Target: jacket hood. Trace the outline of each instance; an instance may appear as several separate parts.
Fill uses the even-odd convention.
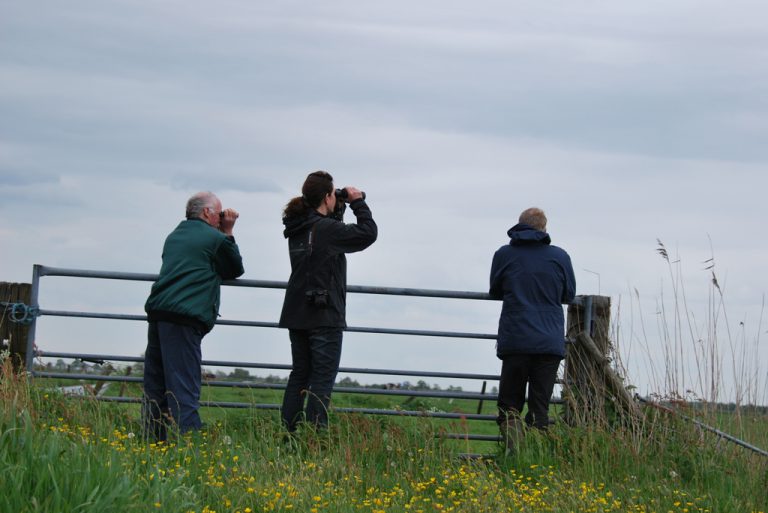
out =
[[[551,239],[548,233],[537,230],[531,226],[523,223],[519,223],[508,230],[507,234],[510,238],[510,244],[514,245],[533,244],[537,243],[542,244],[551,244]]]
[[[325,217],[313,209],[305,216],[295,217],[283,217],[283,223],[285,227],[283,234],[285,238],[289,238],[294,235],[302,231],[316,223]]]

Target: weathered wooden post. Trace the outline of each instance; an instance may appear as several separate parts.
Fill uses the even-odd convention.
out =
[[[610,298],[602,296],[577,296],[576,300],[568,307],[566,338],[572,342],[567,347],[564,376],[565,421],[571,425],[584,425],[605,417],[605,390],[595,358],[586,346],[579,342],[579,337],[583,332],[593,337],[600,356],[606,357],[609,346],[607,334],[609,328]]]
[[[15,310],[13,305],[29,305],[31,297],[31,285],[24,283],[16,283],[0,282],[0,341],[9,340],[9,351],[14,371],[23,370],[26,360],[28,332],[29,328],[28,324],[15,322],[18,318],[18,306]]]
[[[565,421],[572,425],[604,424],[612,417],[611,412],[618,415],[634,417],[638,415],[639,409],[626,389],[623,381],[611,367],[610,356],[613,349],[609,338],[610,324],[610,298],[605,296],[577,296],[576,301],[568,306],[567,337],[572,343],[568,344],[564,377]]]

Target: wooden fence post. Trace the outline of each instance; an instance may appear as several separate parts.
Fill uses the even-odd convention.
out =
[[[568,307],[567,338],[573,342],[568,344],[564,377],[565,421],[572,425],[603,424],[616,416],[635,418],[639,413],[639,408],[627,390],[623,380],[610,365],[610,357],[613,348],[609,338],[610,326],[610,298],[603,296],[578,296],[576,301]]]
[[[26,356],[27,348],[28,325],[14,322],[11,319],[11,309],[10,304],[18,303],[29,304],[31,296],[31,285],[24,283],[14,283],[0,282],[0,342],[9,341],[9,351],[14,371],[19,371],[23,369]]]

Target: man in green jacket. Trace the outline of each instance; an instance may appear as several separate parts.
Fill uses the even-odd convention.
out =
[[[219,310],[221,281],[240,277],[244,271],[238,247],[233,236],[233,227],[239,215],[234,209],[223,210],[221,202],[212,192],[199,192],[187,201],[186,217],[165,240],[159,277],[153,285],[145,306],[149,322],[147,347],[144,364],[144,397],[142,413],[148,435],[157,440],[166,440],[166,427],[170,422],[180,432],[200,429],[202,425],[198,412],[201,387],[201,340],[214,326]]]

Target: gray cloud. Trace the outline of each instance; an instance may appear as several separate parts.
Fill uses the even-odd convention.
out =
[[[200,106],[244,108],[256,116],[297,106],[344,105],[374,117],[382,106],[399,112],[409,124],[432,129],[516,137],[535,137],[579,148],[691,158],[712,158],[765,161],[767,151],[760,136],[766,101],[743,93],[768,79],[762,68],[747,65],[758,60],[766,36],[740,17],[747,29],[728,33],[717,24],[713,7],[688,20],[688,38],[681,37],[679,25],[670,21],[691,13],[682,7],[667,20],[650,11],[648,29],[636,21],[634,10],[595,8],[604,15],[581,27],[589,9],[573,21],[571,9],[551,12],[546,25],[529,9],[482,8],[458,27],[450,9],[433,21],[420,9],[405,16],[395,7],[382,10],[381,19],[366,16],[345,3],[308,13],[270,7],[245,9],[250,16],[237,16],[240,4],[211,17],[201,4],[183,10],[171,25],[172,4],[139,10],[120,3],[112,13],[99,4],[84,2],[90,8],[81,15],[70,7],[42,20],[21,15],[23,30],[10,31],[9,61],[19,70],[42,68],[61,84],[56,94],[29,98],[40,110],[31,126],[51,125],[64,144],[85,146],[93,136],[76,121],[80,118],[97,136],[91,145],[106,151],[163,155],[176,152],[232,152],[231,145],[203,129],[206,119],[185,120],[185,111],[200,112]],[[27,34],[45,30],[46,37],[29,46]],[[35,106],[27,105],[24,112],[37,113]]]
[[[9,169],[0,165],[0,191],[5,190],[11,191],[14,187],[56,183],[60,179],[55,174],[30,170]]]

